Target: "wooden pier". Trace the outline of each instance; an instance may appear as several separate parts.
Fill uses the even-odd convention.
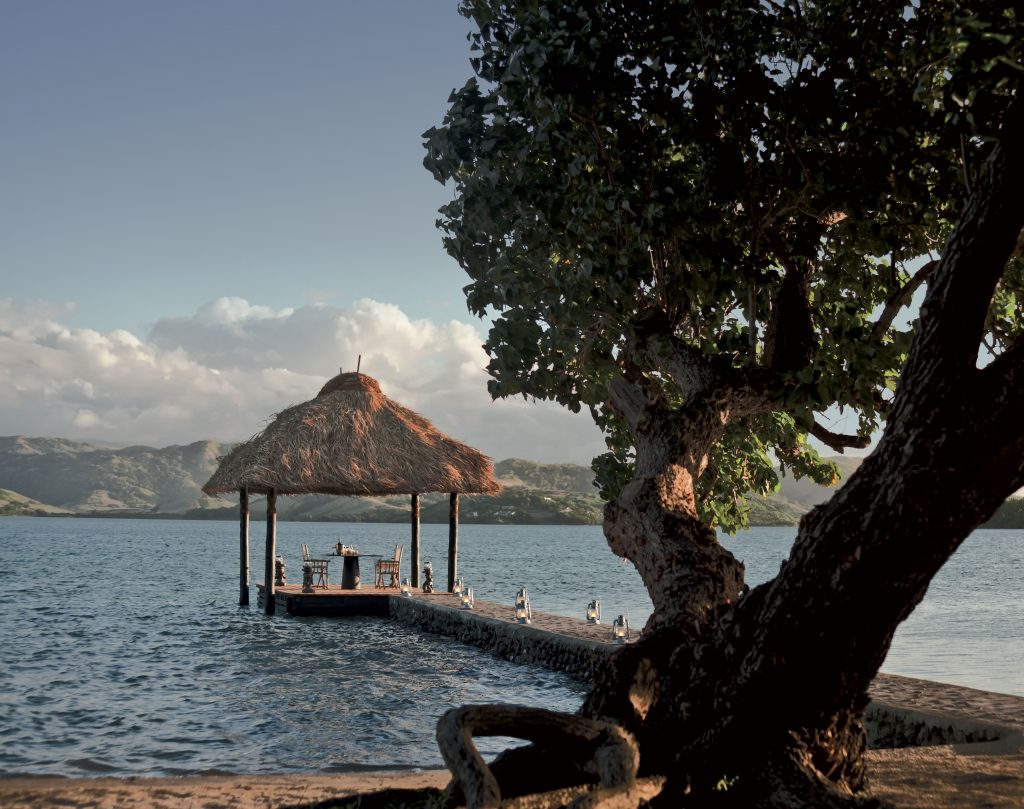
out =
[[[505,604],[479,599],[471,610],[463,610],[460,606],[460,596],[445,592],[425,593],[414,589],[407,598],[398,590],[391,588],[384,589],[364,586],[359,589],[343,589],[339,586],[316,587],[312,593],[303,593],[301,584],[275,586],[275,606],[284,613],[303,617],[318,616],[329,617],[361,615],[383,617],[396,617],[406,605],[428,605],[435,612],[452,620],[452,611],[465,618],[497,622],[614,647],[610,624],[590,624],[583,620],[534,610],[529,624],[518,624],[512,602]],[[264,587],[262,582],[256,584],[261,607],[264,599]],[[639,638],[639,631],[633,630],[632,640]]]
[[[344,589],[339,585],[329,585],[325,587],[315,587],[312,592],[304,592],[301,584],[275,585],[273,594],[275,602],[275,612],[302,617],[335,617],[358,616],[391,617],[390,599],[403,597],[398,590],[363,586],[358,589]],[[416,592],[417,599],[437,600],[457,605],[457,597],[444,593],[425,594]],[[261,581],[256,584],[258,594],[258,604],[265,609],[265,588]]]

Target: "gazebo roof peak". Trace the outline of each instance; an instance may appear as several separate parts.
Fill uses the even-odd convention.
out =
[[[360,391],[381,397],[383,396],[380,386],[376,379],[359,372],[342,372],[330,379],[320,390],[316,398],[340,391]]]
[[[367,495],[383,495],[434,492],[464,493],[500,491],[491,460],[476,450],[438,431],[427,419],[384,396],[376,379],[357,372],[340,373],[328,381],[313,400],[281,410],[262,432],[230,451],[202,490],[209,495],[244,489],[252,493]]]

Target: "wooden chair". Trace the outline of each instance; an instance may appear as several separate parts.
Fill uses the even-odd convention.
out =
[[[375,587],[380,588],[389,587],[397,589],[400,585],[400,566],[403,549],[403,545],[396,545],[393,559],[386,559],[378,560],[375,564]],[[385,585],[384,581],[385,576],[390,576],[389,584]]]
[[[328,570],[329,560],[313,558],[310,556],[309,549],[307,544],[300,544],[303,557],[303,565],[310,565],[312,572],[315,577],[315,586],[319,586],[324,588],[328,588]]]

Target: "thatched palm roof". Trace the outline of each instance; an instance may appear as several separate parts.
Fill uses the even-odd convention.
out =
[[[439,432],[426,419],[383,395],[376,380],[360,373],[342,373],[330,380],[313,400],[282,410],[264,430],[226,455],[202,491],[210,495],[245,489],[251,493],[265,493],[272,489],[278,494],[383,495],[435,492],[496,492],[501,488],[493,476],[493,463],[480,452]]]

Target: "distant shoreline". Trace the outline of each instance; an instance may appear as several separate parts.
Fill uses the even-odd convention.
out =
[[[118,511],[78,513],[34,513],[0,514],[0,517],[46,517],[76,519],[80,518],[165,520],[182,521],[187,520],[232,522],[238,520],[238,514],[234,509],[226,508],[222,512],[196,513],[163,513]],[[601,526],[600,522],[532,520],[503,520],[499,521],[462,516],[459,523],[466,525],[551,526]],[[404,524],[409,520],[397,518],[381,519],[379,514],[372,519],[340,519],[287,518],[278,514],[278,522],[296,523],[351,524]],[[1019,524],[982,524],[977,529],[994,530],[1024,530],[1024,520]],[[748,528],[797,527],[798,523],[775,522],[771,523],[751,523]],[[420,524],[437,525],[446,525],[448,520],[421,516]],[[264,515],[254,512],[249,516],[254,523],[264,519]]]
[[[48,517],[73,519],[86,518],[119,519],[172,520],[179,521],[188,520],[218,522],[235,522],[240,517],[235,509],[224,509],[224,515],[216,512],[208,514],[133,512],[41,513],[0,514],[0,517]],[[596,522],[505,520],[501,521],[487,520],[462,516],[459,524],[527,526],[535,525],[600,526]],[[409,519],[340,519],[287,518],[278,514],[277,522],[298,523],[350,524],[374,523],[379,524],[405,524]],[[420,524],[448,525],[448,519],[426,518],[421,515]],[[253,512],[249,515],[251,522],[256,523],[265,518],[263,514]]]
[[[120,518],[230,520],[238,510],[226,500],[211,501],[200,490],[231,445],[210,441],[159,448],[139,446],[109,449],[60,438],[0,436],[0,516],[75,516]],[[492,495],[462,497],[459,516],[464,524],[511,525],[602,525],[604,504],[595,485],[592,467],[567,463],[541,463],[519,458],[508,458],[494,463],[494,474],[504,490]],[[335,497],[295,496],[278,503],[278,519],[286,522],[397,523],[408,522],[408,497]],[[782,475],[777,493],[764,497],[751,495],[746,501],[751,527],[796,526],[806,512],[828,499],[832,491],[805,478]],[[1009,498],[984,528],[1024,528],[1024,497]],[[422,495],[420,522],[439,525],[448,521],[448,494]],[[845,479],[854,473],[861,459],[838,456],[827,459],[838,465]],[[256,502],[251,519],[262,519]]]

